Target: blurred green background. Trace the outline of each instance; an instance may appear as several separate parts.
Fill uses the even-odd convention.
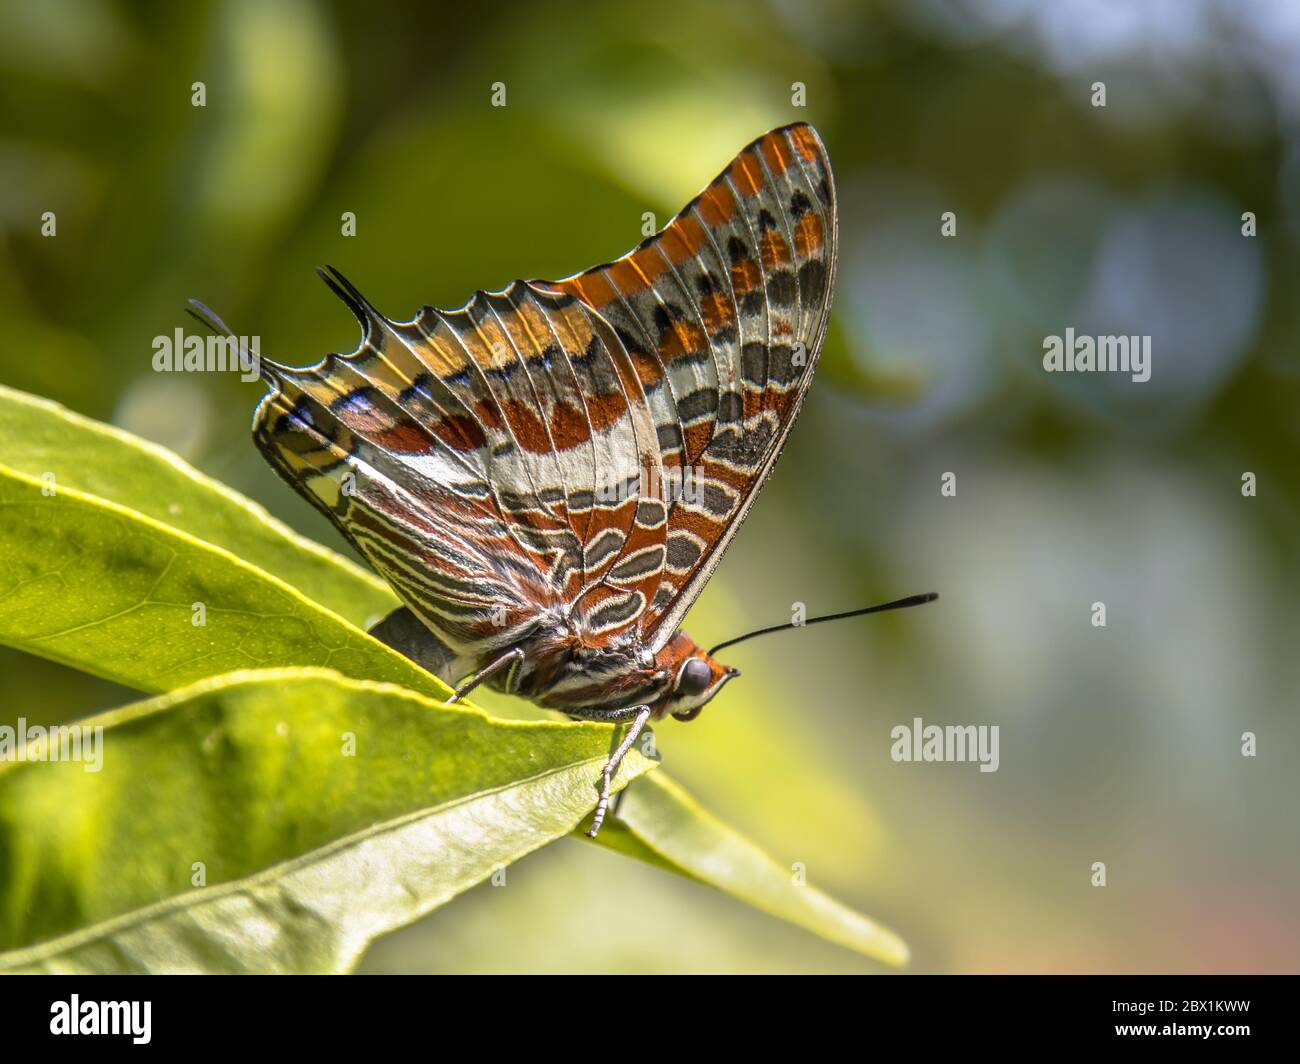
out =
[[[199,296],[271,357],[298,365],[355,345],[355,322],[311,271],[332,262],[395,319],[524,277],[563,277],[636,244],[644,210],[665,221],[755,135],[793,119],[813,121],[831,151],[841,202],[841,253],[833,327],[815,387],[775,476],[687,624],[702,643],[788,618],[794,601],[819,614],[935,588],[937,606],[771,637],[725,655],[746,673],[694,723],[657,729],[667,768],[716,811],[815,882],[901,932],[920,971],[1294,971],[1300,951],[1295,615],[1300,589],[1300,358],[1300,17],[1286,2],[901,2],[397,4],[255,0],[180,5],[61,0],[0,4],[0,380],[160,441],[321,541],[345,550],[334,531],[272,475],[247,436],[260,387],[229,376],[152,373],[152,338],[186,324],[184,299]],[[693,884],[566,839],[371,950],[363,971],[871,971],[873,965]],[[66,719],[132,699],[131,693],[38,659],[0,650],[0,718]],[[1042,338],[1066,330],[1152,336],[1151,382],[1043,373]],[[1001,768],[891,762],[889,730],[918,716],[928,723],[1000,725]],[[42,212],[57,213],[57,238],[40,236]],[[1108,627],[1090,625],[1092,602],[1107,603]],[[1242,732],[1258,735],[1258,757],[1241,757]],[[1258,497],[1242,498],[1242,472],[1258,475]],[[1108,886],[1090,886],[1092,862],[1106,862]],[[940,497],[940,476],[957,473],[957,497]],[[340,235],[341,212],[356,212],[356,237]],[[1259,235],[1241,235],[1241,212],[1255,212]],[[942,212],[956,212],[957,235],[940,236]],[[191,106],[193,82],[206,83],[207,107]],[[1106,107],[1091,106],[1093,82],[1106,82]],[[507,106],[489,105],[494,82],[505,83]]]

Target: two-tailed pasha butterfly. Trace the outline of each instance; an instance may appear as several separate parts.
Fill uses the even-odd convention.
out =
[[[500,292],[478,292],[458,311],[424,308],[408,323],[386,319],[335,269],[320,274],[356,316],[364,332],[357,349],[300,369],[259,360],[270,390],[256,410],[252,435],[279,474],[330,518],[405,603],[371,632],[455,686],[454,701],[482,682],[579,719],[631,725],[604,768],[591,836],[603,822],[618,765],[649,720],[694,718],[738,671],[719,662],[679,627],[771,473],[811,383],[827,327],[836,267],[837,221],[834,184],[825,148],[812,126],[800,123],[774,130],[753,142],[664,228],[620,258],[559,281],[516,281]],[[917,596],[843,616],[929,601]]]

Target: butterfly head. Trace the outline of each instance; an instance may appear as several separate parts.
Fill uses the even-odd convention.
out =
[[[740,675],[739,670],[724,665],[714,659],[683,632],[678,632],[659,654],[660,664],[673,678],[665,697],[665,706],[663,712],[683,721],[693,720],[705,706],[730,679]]]

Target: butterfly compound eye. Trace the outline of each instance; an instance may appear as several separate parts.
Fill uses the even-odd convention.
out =
[[[689,695],[697,695],[703,693],[708,687],[712,678],[712,671],[707,663],[697,658],[692,658],[687,661],[683,667],[678,679],[677,688],[678,693]]]

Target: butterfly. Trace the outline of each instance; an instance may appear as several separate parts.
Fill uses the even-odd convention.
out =
[[[715,659],[679,627],[774,469],[808,391],[825,337],[836,271],[837,217],[833,176],[823,141],[810,125],[797,122],[755,139],[666,226],[621,257],[557,281],[519,280],[498,292],[479,291],[458,311],[425,307],[406,323],[385,318],[336,269],[317,271],[357,318],[363,334],[356,349],[301,369],[260,360],[269,390],[254,413],[254,441],[277,473],[326,515],[405,604],[371,631],[453,685],[455,701],[481,683],[579,719],[630,725],[603,771],[591,835],[603,824],[619,764],[648,722],[668,716],[691,721],[739,671]]]

